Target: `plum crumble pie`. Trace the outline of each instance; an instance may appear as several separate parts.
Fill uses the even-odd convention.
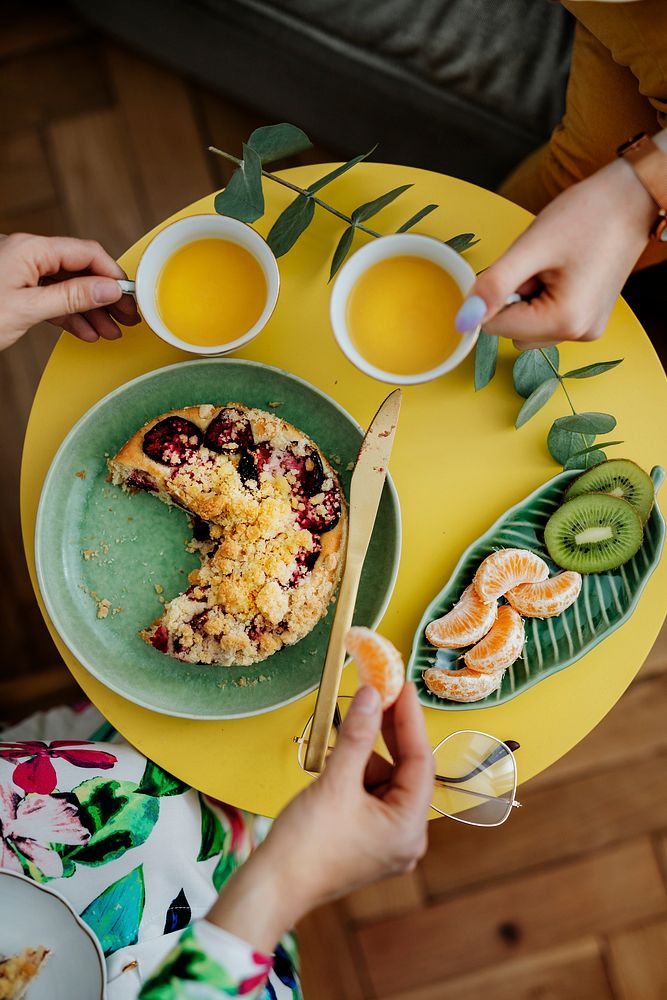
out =
[[[309,633],[326,612],[340,577],[346,529],[346,504],[336,473],[311,439],[274,414],[232,402],[222,406],[209,404],[189,407],[158,416],[139,430],[108,463],[111,481],[129,491],[147,490],[166,503],[178,505],[191,515],[193,532],[192,549],[200,554],[201,566],[189,575],[189,588],[165,604],[162,616],[141,632],[142,638],[163,653],[190,663],[248,666],[261,661],[284,646],[294,644]]]

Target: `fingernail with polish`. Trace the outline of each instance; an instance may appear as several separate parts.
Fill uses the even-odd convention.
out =
[[[94,284],[92,291],[94,301],[99,305],[109,304],[115,302],[119,297],[120,290],[117,282],[111,279],[103,279]]]
[[[464,301],[455,318],[455,327],[458,332],[463,333],[467,333],[476,329],[482,321],[487,311],[487,304],[479,295],[474,295]]]
[[[355,706],[360,713],[372,715],[377,709],[379,704],[380,698],[376,689],[370,685],[366,685],[359,690],[355,698]]]

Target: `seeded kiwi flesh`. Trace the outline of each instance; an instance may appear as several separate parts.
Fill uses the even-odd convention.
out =
[[[545,542],[552,560],[563,568],[585,574],[605,571],[617,568],[632,558],[641,546],[643,535],[642,525],[638,513],[626,500],[603,493],[585,493],[567,501],[553,513],[545,528]]]
[[[654,501],[654,488],[650,476],[634,462],[626,459],[613,459],[601,463],[587,470],[572,482],[565,495],[566,500],[585,493],[596,492],[606,493],[625,500],[635,508],[643,524],[646,522]]]

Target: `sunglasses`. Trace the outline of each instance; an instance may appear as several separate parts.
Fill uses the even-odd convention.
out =
[[[472,730],[462,730],[450,734],[433,749],[436,770],[431,807],[438,814],[469,825],[487,827],[499,826],[506,821],[514,809],[521,805],[515,798],[517,783],[517,768],[514,754],[521,746],[516,740],[502,741],[488,734]],[[333,751],[337,733],[346,715],[352,700],[350,696],[338,696],[328,750]],[[305,759],[312,722],[311,715],[300,737],[294,737],[299,765],[305,770]],[[383,756],[388,757],[386,747]]]

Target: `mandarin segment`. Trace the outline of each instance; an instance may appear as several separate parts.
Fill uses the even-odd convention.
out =
[[[520,656],[525,640],[525,632],[522,618],[510,605],[501,605],[495,623],[487,635],[463,656],[467,667],[476,672],[486,674],[502,671],[511,665]]]
[[[576,601],[582,587],[582,576],[576,571],[565,571],[547,580],[533,584],[523,584],[507,592],[506,597],[513,608],[522,615],[531,618],[545,618],[559,615]]]
[[[457,670],[448,670],[435,666],[426,669],[423,673],[423,679],[429,691],[440,698],[460,702],[472,702],[485,698],[499,687],[502,681],[504,671],[500,670],[493,673],[480,674],[465,667]]]
[[[506,594],[508,590],[512,589],[523,583],[538,583],[547,579],[549,575],[549,569],[545,561],[529,550],[516,548],[505,548],[492,553],[481,563],[474,577],[473,584],[482,601],[490,602]]]
[[[497,603],[494,599],[491,603],[483,602],[472,584],[465,589],[459,602],[445,615],[431,622],[424,631],[428,642],[439,648],[458,648],[471,645],[479,641],[491,628],[497,616]]]
[[[379,692],[383,711],[390,707],[397,699],[405,683],[405,671],[402,656],[389,640],[368,628],[354,625],[348,631],[345,638],[346,651],[354,658],[359,677],[360,685],[370,685]]]

